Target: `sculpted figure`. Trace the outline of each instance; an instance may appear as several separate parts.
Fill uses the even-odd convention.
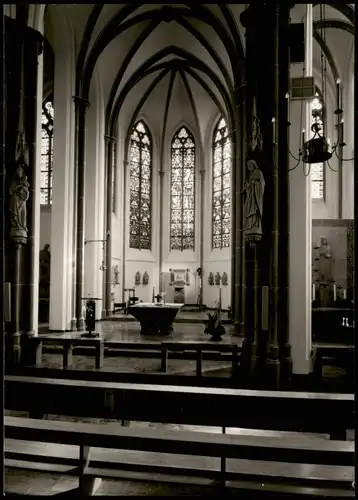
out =
[[[45,297],[49,297],[50,275],[50,267],[51,255],[49,251],[49,244],[45,244],[43,249],[39,253],[39,274],[40,272],[39,281],[40,297],[44,298]]]
[[[262,222],[263,200],[265,181],[262,173],[259,169],[256,162],[250,158],[247,163],[249,173],[244,185],[243,191],[246,195],[244,207],[245,226],[244,230],[245,238],[251,242],[260,240],[262,236]]]
[[[16,171],[14,178],[11,184],[9,193],[11,197],[10,208],[10,213],[11,227],[10,236],[15,239],[26,240],[27,236],[27,216],[26,203],[29,197],[29,183],[22,167],[20,165]]]

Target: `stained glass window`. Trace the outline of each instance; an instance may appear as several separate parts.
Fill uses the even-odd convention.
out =
[[[222,117],[215,128],[213,138],[213,155],[212,178],[212,249],[220,249],[230,246],[230,227],[231,219],[230,215],[231,203],[231,142],[228,133],[228,129],[225,121]]]
[[[171,176],[170,207],[170,249],[182,251],[185,250],[194,250],[195,242],[195,142],[193,137],[186,127],[181,127],[174,136],[171,145]]]
[[[311,164],[311,197],[314,199],[324,199],[324,163],[317,163],[315,164]],[[324,133],[324,129],[323,116],[324,111],[323,104],[318,92],[317,91],[315,97],[312,102],[312,111],[313,123],[318,123],[321,128],[320,134]],[[311,136],[312,138],[315,132],[311,132]]]
[[[146,126],[143,121],[139,121],[134,127],[130,139],[129,159],[130,177],[130,248],[143,249],[151,250],[151,192],[152,170],[152,151],[150,134]]]
[[[116,158],[116,143],[114,143],[113,148],[113,153],[112,174],[112,212],[115,213],[116,211],[116,195],[117,179]]]
[[[54,111],[52,102],[49,100],[43,104],[42,111],[42,125],[41,146],[41,150],[40,195],[40,199],[41,205],[52,205],[52,183],[53,161],[53,127]]]

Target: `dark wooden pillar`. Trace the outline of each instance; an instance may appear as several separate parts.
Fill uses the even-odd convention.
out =
[[[245,316],[245,274],[244,272],[245,262],[243,232],[243,207],[242,189],[244,177],[243,172],[244,159],[246,154],[245,139],[245,84],[235,92],[235,113],[236,131],[233,135],[233,175],[232,179],[233,185],[233,221],[232,256],[233,295],[232,302],[233,317],[238,333],[244,334]]]
[[[292,366],[291,347],[289,343],[289,231],[289,220],[290,216],[289,207],[289,155],[287,146],[289,142],[288,131],[288,100],[285,95],[289,92],[290,63],[289,42],[289,26],[290,4],[284,4],[280,4],[279,19],[279,92],[278,98],[279,108],[278,133],[279,191],[279,296],[279,317],[278,317],[280,370],[280,384],[285,385],[291,379],[292,371]]]
[[[252,127],[252,118],[254,113],[259,120],[263,146],[253,156],[265,179],[265,186],[263,204],[262,239],[252,248],[245,242],[246,300],[245,339],[248,351],[251,349],[251,372],[255,373],[258,382],[271,387],[278,387],[280,380],[280,372],[285,379],[289,378],[292,364],[288,339],[288,241],[289,237],[287,131],[287,100],[285,96],[288,91],[289,73],[288,35],[289,5],[267,3],[261,6],[251,6],[245,10],[240,19],[246,30],[246,129],[249,149],[249,140]],[[263,287],[267,287],[269,293],[268,316],[268,330],[263,329],[262,296]],[[256,109],[252,106],[254,99]]]
[[[111,306],[111,293],[112,271],[112,238],[111,240],[112,229],[113,196],[113,173],[114,151],[114,146],[116,141],[115,137],[105,135],[106,142],[107,154],[107,183],[106,216],[106,260],[105,283],[105,295],[104,299],[105,303],[104,308],[108,317],[112,313]]]
[[[11,282],[11,322],[7,329],[7,357],[13,367],[20,363],[20,339],[22,334],[34,335],[34,294],[36,293],[34,279],[35,249],[35,226],[40,222],[35,220],[36,187],[36,145],[38,56],[42,50],[42,34],[26,26],[24,17],[20,16],[18,20],[5,17],[5,96],[6,108],[5,157],[6,167],[4,204],[5,226],[5,281]]]
[[[85,226],[85,139],[86,135],[85,126],[86,107],[90,105],[89,101],[79,96],[74,96],[76,107],[75,112],[78,118],[75,121],[76,125],[75,134],[75,149],[76,155],[75,162],[77,174],[77,220],[76,243],[76,309],[77,331],[84,331],[84,320],[82,311],[83,305],[84,281],[84,248],[85,236],[84,232]]]

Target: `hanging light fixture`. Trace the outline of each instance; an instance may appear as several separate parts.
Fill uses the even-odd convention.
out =
[[[338,147],[342,152],[342,148],[346,145],[344,141],[344,125],[342,95],[341,83],[339,78],[336,79],[336,95],[337,97],[335,115],[336,115],[337,141],[332,147],[329,138],[325,138],[324,131],[326,118],[324,115],[322,120],[318,111],[313,112],[315,120],[311,127],[314,136],[306,142],[305,137],[305,131],[302,127],[303,109],[303,89],[302,87],[301,110],[301,128],[302,132],[299,153],[297,158],[289,151],[290,155],[298,162],[293,168],[289,169],[291,171],[297,168],[301,162],[309,165],[321,163],[326,163],[333,172],[339,172],[330,165],[329,161],[334,153],[340,161],[353,161],[355,158],[344,159],[337,154]],[[321,68],[322,90],[322,101],[325,102],[327,83],[327,60],[321,45]],[[325,5],[320,3],[320,15],[321,39],[324,45],[326,39],[324,27],[325,9]],[[302,84],[303,86],[305,68],[303,66]],[[304,169],[305,176],[308,176],[310,172],[310,166],[307,173]],[[289,114],[287,125],[291,126]],[[288,92],[285,97],[289,100]],[[288,100],[288,109],[291,106]]]

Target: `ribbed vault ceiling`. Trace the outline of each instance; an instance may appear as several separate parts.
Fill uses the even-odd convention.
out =
[[[244,30],[238,18],[246,6],[235,4],[190,4],[162,4],[101,4],[91,5],[73,4],[48,6],[45,18],[49,26],[55,22],[61,8],[70,19],[73,26],[78,58],[78,91],[89,94],[93,81],[92,75],[95,70],[100,77],[106,108],[106,124],[108,132],[118,116],[118,122],[127,126],[141,113],[147,116],[158,133],[171,133],[178,122],[184,121],[196,131],[204,142],[208,122],[217,114],[222,113],[230,120],[234,87],[240,85],[243,74]],[[325,5],[325,50],[335,75],[344,76],[354,45],[354,10],[350,4]],[[314,49],[314,64],[320,64],[320,7],[315,3],[314,12],[316,35]],[[291,12],[292,22],[300,22],[305,12],[305,5],[297,3]],[[51,31],[48,27],[46,34],[51,41]]]

